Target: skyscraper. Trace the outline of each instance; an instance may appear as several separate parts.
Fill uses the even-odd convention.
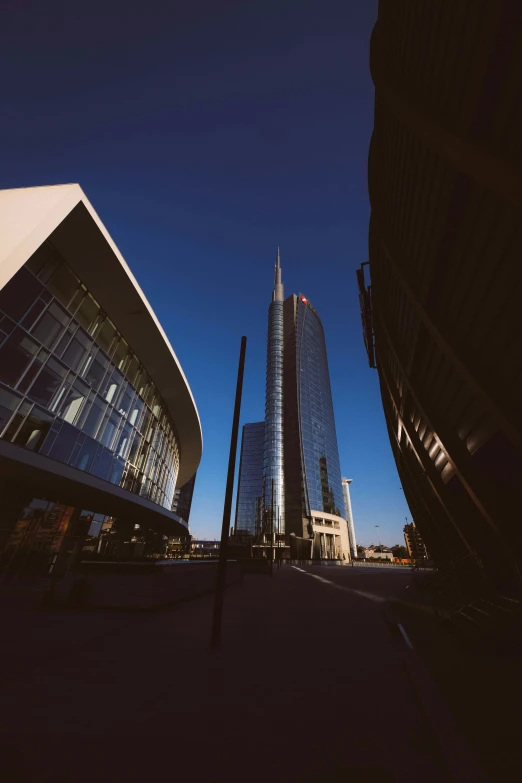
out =
[[[274,286],[271,303],[269,309],[266,380],[265,417],[264,472],[264,513],[267,523],[272,524],[283,533],[285,529],[284,461],[283,430],[283,309],[284,289],[281,276],[280,255],[278,250],[275,269]]]
[[[254,535],[260,532],[262,524],[263,508],[263,467],[264,455],[265,421],[254,423],[248,423],[243,426],[241,448],[237,500],[234,528],[236,533],[249,533]]]
[[[317,311],[303,295],[292,295],[284,301],[284,440],[285,511],[286,532],[300,538],[313,539],[313,555],[323,557],[350,556],[334,414],[324,331]]]
[[[342,478],[343,491],[345,504],[345,508],[348,526],[348,531],[351,555],[355,558],[357,557],[357,547],[351,503],[349,486],[353,479]]]
[[[285,535],[286,542],[296,546],[298,540],[311,541],[300,547],[309,556],[349,558],[349,546],[333,407],[324,332],[318,313],[304,296],[291,295],[285,301],[279,251],[276,260],[274,288],[269,312],[266,389],[264,466],[264,532],[278,529]]]

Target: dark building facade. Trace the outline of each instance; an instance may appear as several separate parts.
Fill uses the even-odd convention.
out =
[[[188,524],[189,522],[191,508],[195,486],[196,476],[195,474],[192,478],[181,487],[175,490],[172,508],[172,512],[177,515]]]
[[[516,3],[451,2],[435,4],[429,14],[418,0],[380,1],[378,20],[372,35],[370,63],[375,89],[375,123],[370,147],[368,173],[371,214],[369,237],[369,270],[358,270],[364,330],[370,364],[377,367],[389,436],[407,502],[427,548],[439,566],[451,567],[454,561],[473,561],[495,586],[520,586],[522,479],[522,416],[520,402],[522,371],[520,303],[522,299],[522,107],[522,8]]]
[[[193,477],[201,454],[201,429],[192,396],[172,350],[138,286],[79,185],[0,191],[0,449],[0,571],[48,572],[65,567],[81,553],[130,557],[164,550],[167,535],[188,536],[187,524],[171,511],[176,486]]]
[[[404,526],[404,538],[409,557],[415,560],[422,560],[428,558],[428,553],[417,526],[413,523],[409,523]]]
[[[261,529],[263,516],[263,492],[264,482],[263,475],[265,432],[265,421],[254,423],[248,423],[243,426],[242,435],[238,487],[234,528],[235,534],[245,534],[258,535]]]

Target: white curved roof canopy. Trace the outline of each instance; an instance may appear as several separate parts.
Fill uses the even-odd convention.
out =
[[[0,289],[4,286],[47,238],[52,234],[52,243],[106,312],[134,351],[155,384],[173,420],[179,436],[181,457],[177,485],[181,486],[195,474],[200,462],[202,450],[202,432],[198,413],[190,388],[175,354],[161,326],[140,287],[115,244],[78,183],[56,186],[0,190]]]

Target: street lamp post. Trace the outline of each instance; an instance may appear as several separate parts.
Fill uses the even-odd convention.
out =
[[[241,342],[232,429],[223,516],[219,558],[217,570],[211,637],[211,647],[217,648],[220,642],[223,604],[223,597],[226,581],[226,566],[231,513],[237,445],[242,393],[245,359],[247,339],[244,335]]]

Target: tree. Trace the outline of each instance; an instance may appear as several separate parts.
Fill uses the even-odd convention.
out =
[[[400,559],[409,559],[409,554],[405,546],[397,544],[390,548],[395,558]]]

